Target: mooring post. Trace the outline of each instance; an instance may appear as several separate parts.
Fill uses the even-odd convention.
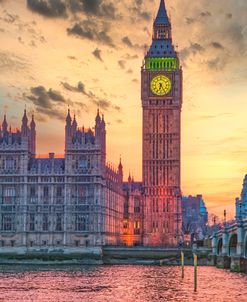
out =
[[[197,290],[197,254],[194,253],[194,292],[198,291]]]
[[[182,278],[184,278],[184,253],[185,252],[181,251],[181,259],[182,273]]]

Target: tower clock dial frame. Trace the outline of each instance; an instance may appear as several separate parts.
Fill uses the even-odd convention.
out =
[[[173,87],[171,78],[167,75],[161,74],[157,74],[150,79],[150,92],[154,95],[159,96],[161,97],[166,96],[171,92]]]

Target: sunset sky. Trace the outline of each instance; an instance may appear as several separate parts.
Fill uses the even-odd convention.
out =
[[[37,127],[38,154],[45,154],[52,151],[62,155],[64,150],[64,121],[69,104],[72,113],[76,114],[79,126],[93,127],[97,108],[104,114],[107,125],[107,158],[117,165],[121,153],[126,179],[130,170],[136,180],[141,180],[141,146],[142,112],[140,94],[140,69],[145,52],[151,41],[152,23],[159,5],[160,0],[0,0],[0,106],[1,120],[5,112],[13,129],[19,127],[25,104],[30,115],[34,111]],[[184,195],[203,194],[209,211],[221,216],[226,207],[230,219],[234,214],[235,197],[240,195],[244,175],[247,170],[247,0],[166,0],[167,9],[171,18],[173,30],[173,42],[178,48],[184,72],[184,99],[182,117],[182,190]]]

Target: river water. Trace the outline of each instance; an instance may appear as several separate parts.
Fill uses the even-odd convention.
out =
[[[182,281],[181,274],[181,269],[177,267],[143,266],[135,265],[137,266],[101,266],[69,267],[47,268],[23,267],[10,267],[0,268],[0,301],[13,301],[17,302],[21,301],[26,302],[32,301],[39,302],[58,302],[91,301],[102,302],[106,301],[117,302],[124,302],[169,301],[173,302],[177,301],[186,302],[196,301],[197,302],[247,302],[247,276],[240,274],[214,268],[215,267],[198,267],[198,292],[194,294],[193,285],[193,267],[185,267],[185,277]]]

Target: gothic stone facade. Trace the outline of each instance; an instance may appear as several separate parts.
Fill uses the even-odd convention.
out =
[[[124,206],[123,229],[123,244],[126,246],[138,246],[143,244],[143,228],[144,210],[144,206],[142,190],[142,182],[135,182],[129,175],[128,182],[125,182],[123,186],[124,190],[125,201]]]
[[[164,0],[161,0],[159,10],[153,26],[153,37],[151,46],[145,57],[141,72],[141,95],[143,111],[143,146],[142,183],[136,183],[130,180],[123,185],[123,168],[121,162],[116,172],[106,164],[106,136],[104,119],[97,114],[95,127],[95,131],[78,128],[75,118],[73,122],[68,112],[65,130],[65,158],[55,158],[52,153],[48,159],[35,157],[36,132],[34,119],[28,124],[26,113],[23,118],[21,131],[14,132],[8,131],[6,117],[3,122],[0,138],[0,239],[1,245],[34,246],[85,246],[90,245],[97,246],[115,244],[158,246],[177,246],[182,237],[182,224],[180,174],[180,149],[182,93],[182,70],[177,53],[172,43],[171,24],[166,11]]]
[[[21,131],[9,131],[5,115],[0,134],[0,246],[5,247],[38,247],[43,246],[50,247],[69,246],[67,247],[85,246],[118,245],[122,237],[122,224],[124,201],[122,188],[123,174],[121,162],[117,171],[106,164],[106,135],[104,118],[97,114],[95,126],[95,133],[90,129],[78,129],[76,119],[72,120],[69,112],[66,120],[65,135],[65,158],[56,158],[52,152],[48,158],[36,158],[36,126],[33,116],[30,125],[25,111],[22,121]]]
[[[155,246],[176,246],[181,239],[181,232],[182,228],[181,217],[180,162],[180,147],[182,92],[182,71],[178,56],[172,43],[171,24],[166,11],[164,0],[161,0],[159,10],[153,26],[153,37],[151,46],[145,57],[143,66],[141,72],[141,93],[143,112],[143,166],[142,164],[145,209],[144,212],[144,245]]]

